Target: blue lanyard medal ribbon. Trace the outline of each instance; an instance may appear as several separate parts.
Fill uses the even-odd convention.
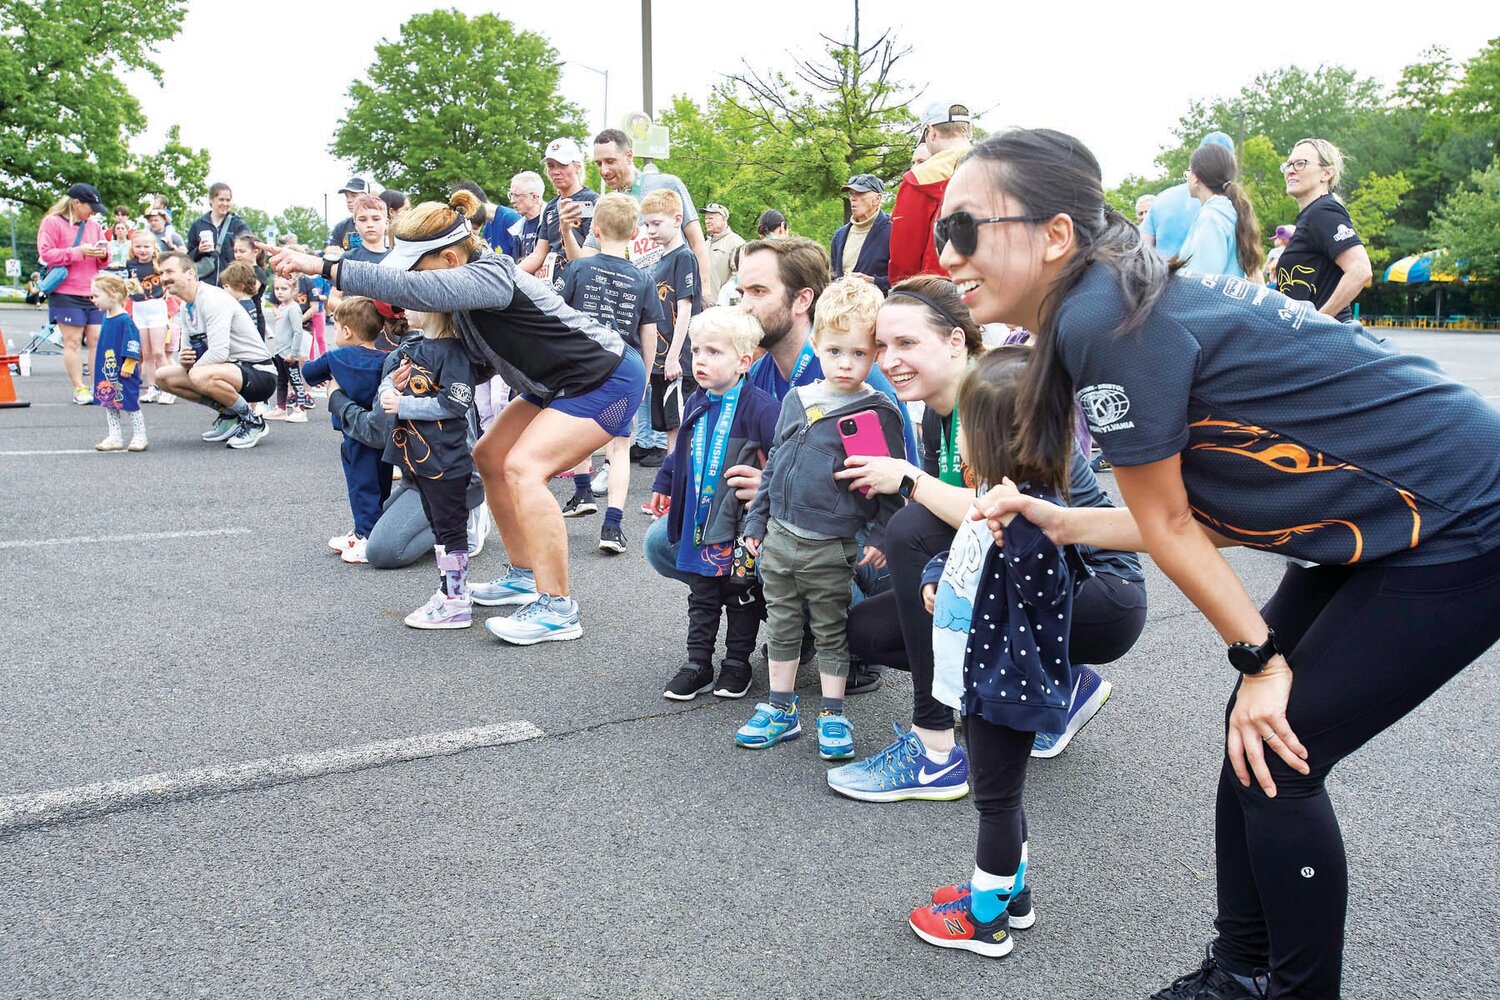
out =
[[[788,389],[798,386],[801,377],[815,356],[815,352],[809,340],[804,346],[792,371],[788,384]]]
[[[691,451],[696,488],[696,502],[693,519],[694,547],[702,547],[710,509],[726,457],[731,429],[739,397],[744,385],[742,381],[723,394],[719,418],[715,423],[711,443],[708,436],[707,419],[701,419],[694,425]]]

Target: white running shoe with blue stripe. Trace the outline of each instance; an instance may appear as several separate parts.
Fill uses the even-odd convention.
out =
[[[1099,711],[1108,700],[1112,691],[1112,683],[1102,678],[1091,666],[1077,665],[1075,683],[1065,730],[1058,734],[1036,734],[1030,757],[1038,759],[1049,759],[1060,755],[1075,736]]]
[[[531,645],[546,641],[558,641],[578,638],[583,633],[576,603],[569,598],[559,598],[552,595],[541,595],[510,617],[494,617],[486,621],[486,627],[499,638],[516,645]],[[556,604],[564,604],[560,610]]]
[[[826,776],[831,790],[850,798],[873,802],[891,802],[912,799],[947,801],[964,797],[969,791],[967,757],[956,743],[945,762],[939,763],[929,756],[920,738],[911,731],[903,732],[898,725],[892,724],[898,739],[883,750],[863,760],[830,770]]]
[[[537,600],[538,596],[534,576],[529,572],[522,573],[513,567],[507,567],[507,573],[496,580],[474,584],[469,587],[469,594],[474,604],[485,606],[508,606],[529,604]]]

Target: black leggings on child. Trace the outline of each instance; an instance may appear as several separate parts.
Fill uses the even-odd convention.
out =
[[[722,609],[727,622],[725,662],[747,664],[754,650],[760,621],[765,617],[764,603],[757,589],[748,593],[731,585],[731,576],[710,577],[693,574],[690,578],[688,610],[687,658],[690,663],[711,667]],[[741,597],[750,597],[743,603]]]
[[[281,355],[274,355],[273,359],[277,372],[277,380],[276,399],[278,408],[285,410],[289,395],[297,401],[307,401],[308,391],[302,377],[299,364],[291,364]]]
[[[1035,734],[989,723],[977,714],[965,715],[964,726],[968,744],[969,773],[974,804],[980,817],[975,862],[982,871],[1005,878],[1017,872],[1027,832],[1023,801],[1024,783]]]

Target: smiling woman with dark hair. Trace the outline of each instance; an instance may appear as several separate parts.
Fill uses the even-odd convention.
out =
[[[1401,353],[1362,331],[1244,279],[1174,273],[1131,223],[1106,205],[1098,161],[1076,138],[1049,130],[1015,130],[979,142],[948,186],[937,233],[943,259],[978,321],[1019,324],[1037,334],[1036,358],[1022,387],[1017,434],[1021,461],[1060,455],[1072,447],[1075,399],[1082,404],[1130,510],[1069,509],[1029,498],[987,497],[981,504],[996,531],[1000,514],[1021,513],[1055,542],[1143,549],[1203,614],[1227,644],[1229,700],[1223,758],[1216,790],[1217,936],[1203,965],[1155,995],[1161,1000],[1338,997],[1348,888],[1343,840],[1325,785],[1334,766],[1414,709],[1500,638],[1500,448],[1482,448],[1454,464],[1442,444],[1451,440],[1500,441],[1500,413],[1428,360]],[[1217,547],[1246,545],[1294,559],[1272,599],[1259,610]],[[1320,153],[1298,146],[1293,171],[1307,171]],[[1385,949],[1396,968],[1403,943],[1393,937]]]

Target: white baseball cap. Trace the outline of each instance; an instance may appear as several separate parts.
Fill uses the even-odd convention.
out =
[[[954,122],[959,123],[967,123],[971,121],[971,113],[968,105],[958,101],[939,102],[935,101],[928,104],[921,118],[921,127],[925,129],[929,125]]]
[[[549,160],[564,164],[575,163],[581,164],[585,162],[582,152],[578,144],[571,138],[562,137],[553,140],[547,147],[544,156],[544,161]]]

